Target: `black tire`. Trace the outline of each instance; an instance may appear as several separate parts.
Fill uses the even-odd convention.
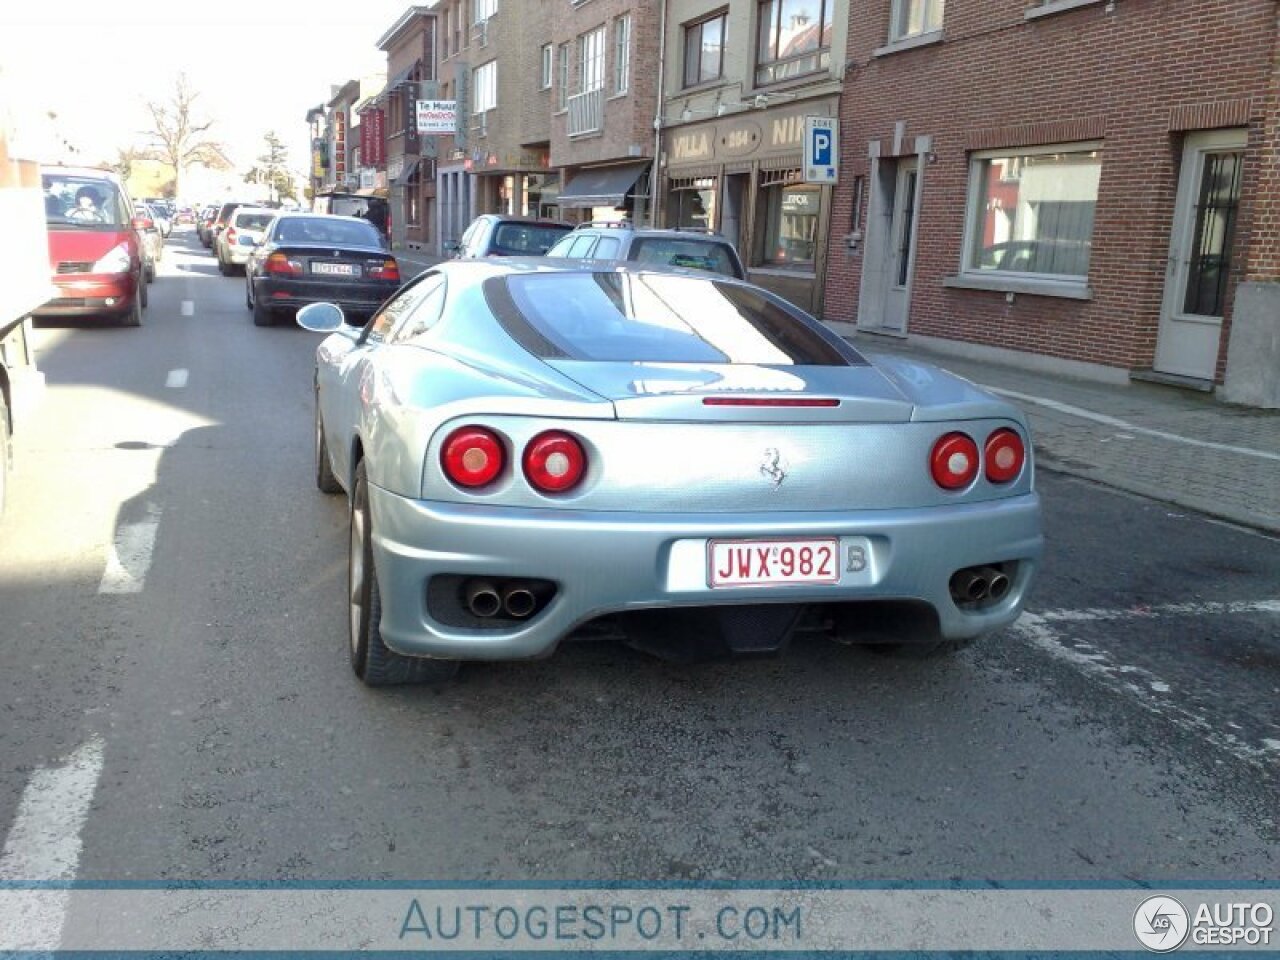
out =
[[[156,277],[156,273],[154,261],[145,266],[145,280],[147,284],[153,283]]]
[[[365,464],[361,462],[357,468],[351,507],[348,589],[350,654],[353,671],[365,685],[372,687],[419,683],[443,684],[455,678],[461,664],[455,661],[405,657],[388,649],[380,634],[381,600],[372,551],[372,535]]]
[[[0,520],[4,516],[9,472],[11,464],[11,444],[9,426],[8,411],[3,392],[0,392]]]
[[[126,327],[141,327],[143,316],[142,314],[145,295],[145,286],[141,286],[140,291],[136,293],[130,310],[121,317],[121,324]]]
[[[315,439],[316,483],[318,489],[327,494],[339,494],[343,489],[332,469],[317,396],[315,414]]]
[[[273,312],[259,301],[255,299],[252,306],[253,321],[256,326],[265,327],[274,325],[275,321],[275,316]]]
[[[247,309],[252,310],[254,309],[254,302],[252,294],[252,285],[251,280],[247,278],[246,281],[246,285],[245,300]]]
[[[230,265],[226,263],[219,257],[218,264],[219,273],[226,278],[232,274]]]
[[[143,309],[147,308],[149,301],[149,292],[146,283],[140,283],[138,288],[141,305]]]

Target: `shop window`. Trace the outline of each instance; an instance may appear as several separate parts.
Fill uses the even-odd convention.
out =
[[[757,259],[764,265],[784,267],[812,267],[815,259],[821,201],[821,186],[803,184],[800,169],[762,172],[759,202],[759,222],[762,226],[757,243]]]
[[[717,178],[679,178],[671,181],[668,193],[668,221],[679,228],[713,229],[715,224],[715,204],[717,189]]]

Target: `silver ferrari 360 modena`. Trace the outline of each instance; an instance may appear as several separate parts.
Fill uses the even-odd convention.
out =
[[[688,271],[505,259],[447,262],[407,283],[363,328],[349,327],[337,306],[315,303],[298,312],[300,325],[329,335],[316,349],[316,484],[327,493],[346,491],[350,502],[349,625],[353,670],[368,685],[448,679],[462,662],[549,656],[566,636],[601,618],[669,649],[710,639],[730,652],[778,650],[798,627],[829,630],[837,640],[911,654],[951,650],[1012,622],[1019,614],[1042,552],[1041,516],[1026,421],[1015,407],[962,379],[921,363],[865,356],[798,308],[749,283]]]

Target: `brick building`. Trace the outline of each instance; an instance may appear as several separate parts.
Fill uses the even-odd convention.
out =
[[[651,221],[654,183],[651,171],[656,143],[654,122],[658,83],[657,65],[660,43],[660,0],[596,0],[590,3],[574,3],[569,0],[545,0],[545,5],[553,14],[554,34],[538,47],[538,80],[547,95],[551,114],[550,163],[559,170],[561,180],[556,205],[562,218],[576,221],[630,217],[639,222]]]
[[[933,339],[953,349],[995,356],[1009,350],[1020,363],[1120,381],[1139,376],[1208,389],[1217,383],[1228,400],[1280,406],[1280,51],[1275,0],[974,0],[875,0],[853,12],[841,119],[843,168],[833,207],[824,319],[856,322],[860,330]]]
[[[387,83],[383,90],[363,112],[381,126],[386,188],[390,210],[390,236],[393,246],[414,249],[431,249],[439,242],[434,235],[436,185],[434,156],[423,154],[423,138],[419,136],[416,120],[416,106],[425,85],[436,83],[436,13],[428,6],[411,6],[405,11],[378,41],[377,48],[387,54]]]
[[[661,113],[663,133],[659,170],[661,222],[668,226],[710,228],[726,235],[738,246],[751,280],[815,313],[820,311],[828,256],[833,187],[803,181],[803,137],[806,116],[835,117],[839,108],[849,16],[849,0],[730,0],[728,4],[699,0],[667,0]]]

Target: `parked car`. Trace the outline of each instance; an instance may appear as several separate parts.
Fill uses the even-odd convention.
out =
[[[627,261],[651,265],[661,265],[701,270],[741,279],[745,278],[746,272],[734,245],[722,235],[700,230],[635,228],[630,221],[595,221],[579,225],[569,234],[560,238],[546,256],[593,261]]]
[[[230,201],[221,203],[209,229],[210,242],[208,246],[216,252],[216,242],[219,235],[226,226],[232,214],[240,206],[255,206],[257,205],[243,201]]]
[[[574,229],[572,224],[557,221],[484,213],[473,220],[457,243],[445,245],[445,252],[458,259],[501,256],[531,256],[544,255],[562,236]]]
[[[162,234],[157,221],[157,214],[149,204],[138,202],[135,206],[135,217],[141,232],[144,261],[144,277],[147,283],[154,282],[157,267],[163,257],[164,243]]]
[[[257,326],[270,326],[281,309],[292,309],[321,300],[339,304],[352,318],[366,318],[401,286],[399,265],[386,246],[385,238],[363,218],[272,211],[275,215],[260,245],[253,248],[246,264],[246,303]]]
[[[49,240],[49,259],[58,296],[35,311],[36,318],[63,317],[102,317],[116,320],[128,326],[141,326],[143,310],[147,304],[141,218],[137,218],[119,177],[108,170],[70,167],[43,167],[41,172]]]
[[[203,208],[198,215],[196,221],[197,236],[203,246],[207,248],[212,248],[212,227],[219,211],[219,207],[211,205]]]
[[[215,250],[220,273],[229,277],[237,266],[244,267],[247,263],[253,248],[262,242],[268,228],[279,212],[270,208],[242,206],[235,209],[230,216],[226,227],[216,239]]]
[[[298,312],[299,325],[329,335],[316,349],[315,483],[325,492],[346,491],[351,502],[348,605],[352,667],[367,685],[449,679],[462,661],[531,658],[550,654],[565,635],[603,615],[644,643],[671,637],[700,637],[733,651],[779,650],[800,623],[823,624],[840,642],[877,644],[907,654],[947,652],[1017,619],[1043,548],[1027,420],[1010,403],[942,370],[903,359],[867,358],[798,308],[749,283],[691,271],[616,265],[600,268],[540,258],[444,262],[408,283],[360,330],[348,327],[340,307],[317,303]]]

